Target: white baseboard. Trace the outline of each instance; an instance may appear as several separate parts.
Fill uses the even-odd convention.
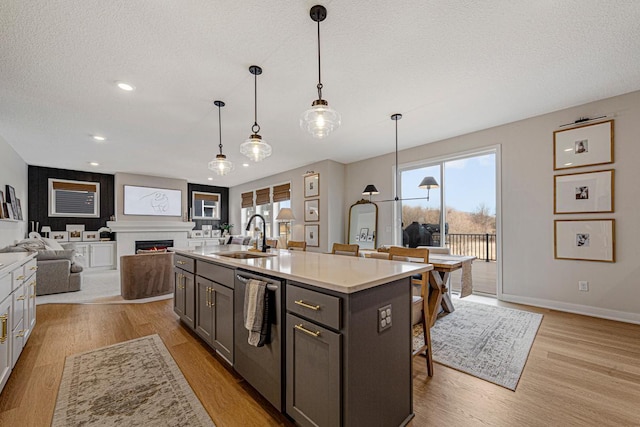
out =
[[[640,324],[640,313],[625,312],[582,305],[535,298],[504,294],[500,295],[500,300],[550,309],[584,315],[600,318],[636,324]]]

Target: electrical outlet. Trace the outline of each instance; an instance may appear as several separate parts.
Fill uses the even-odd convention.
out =
[[[378,332],[382,332],[390,328],[392,324],[392,305],[387,305],[382,307],[378,308]]]
[[[589,285],[588,281],[579,281],[578,283],[579,287],[579,291],[589,291]]]

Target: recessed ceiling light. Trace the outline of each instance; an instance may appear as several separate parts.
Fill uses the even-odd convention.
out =
[[[249,164],[247,163],[243,163],[242,166],[245,167],[249,167]]]
[[[103,136],[97,135],[93,135],[93,139],[97,141],[104,141],[107,139]]]
[[[210,181],[211,181],[214,179],[211,177],[206,178]]]
[[[97,162],[89,162],[89,165],[94,166],[99,166],[99,163]]]
[[[135,87],[132,85],[128,83],[124,82],[116,82],[117,86],[121,89],[125,91],[131,91],[135,90]]]

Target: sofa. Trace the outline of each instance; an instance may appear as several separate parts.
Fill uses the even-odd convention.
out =
[[[36,258],[38,270],[37,275],[36,296],[75,291],[80,291],[82,284],[82,275],[83,267],[75,261],[75,250],[62,248],[59,243],[45,238],[33,238],[23,240],[11,246],[1,249],[0,252],[37,252]]]

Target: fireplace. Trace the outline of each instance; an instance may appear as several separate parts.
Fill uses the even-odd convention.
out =
[[[173,240],[145,240],[143,241],[135,241],[135,254],[139,250],[159,250],[166,249],[175,245]]]

